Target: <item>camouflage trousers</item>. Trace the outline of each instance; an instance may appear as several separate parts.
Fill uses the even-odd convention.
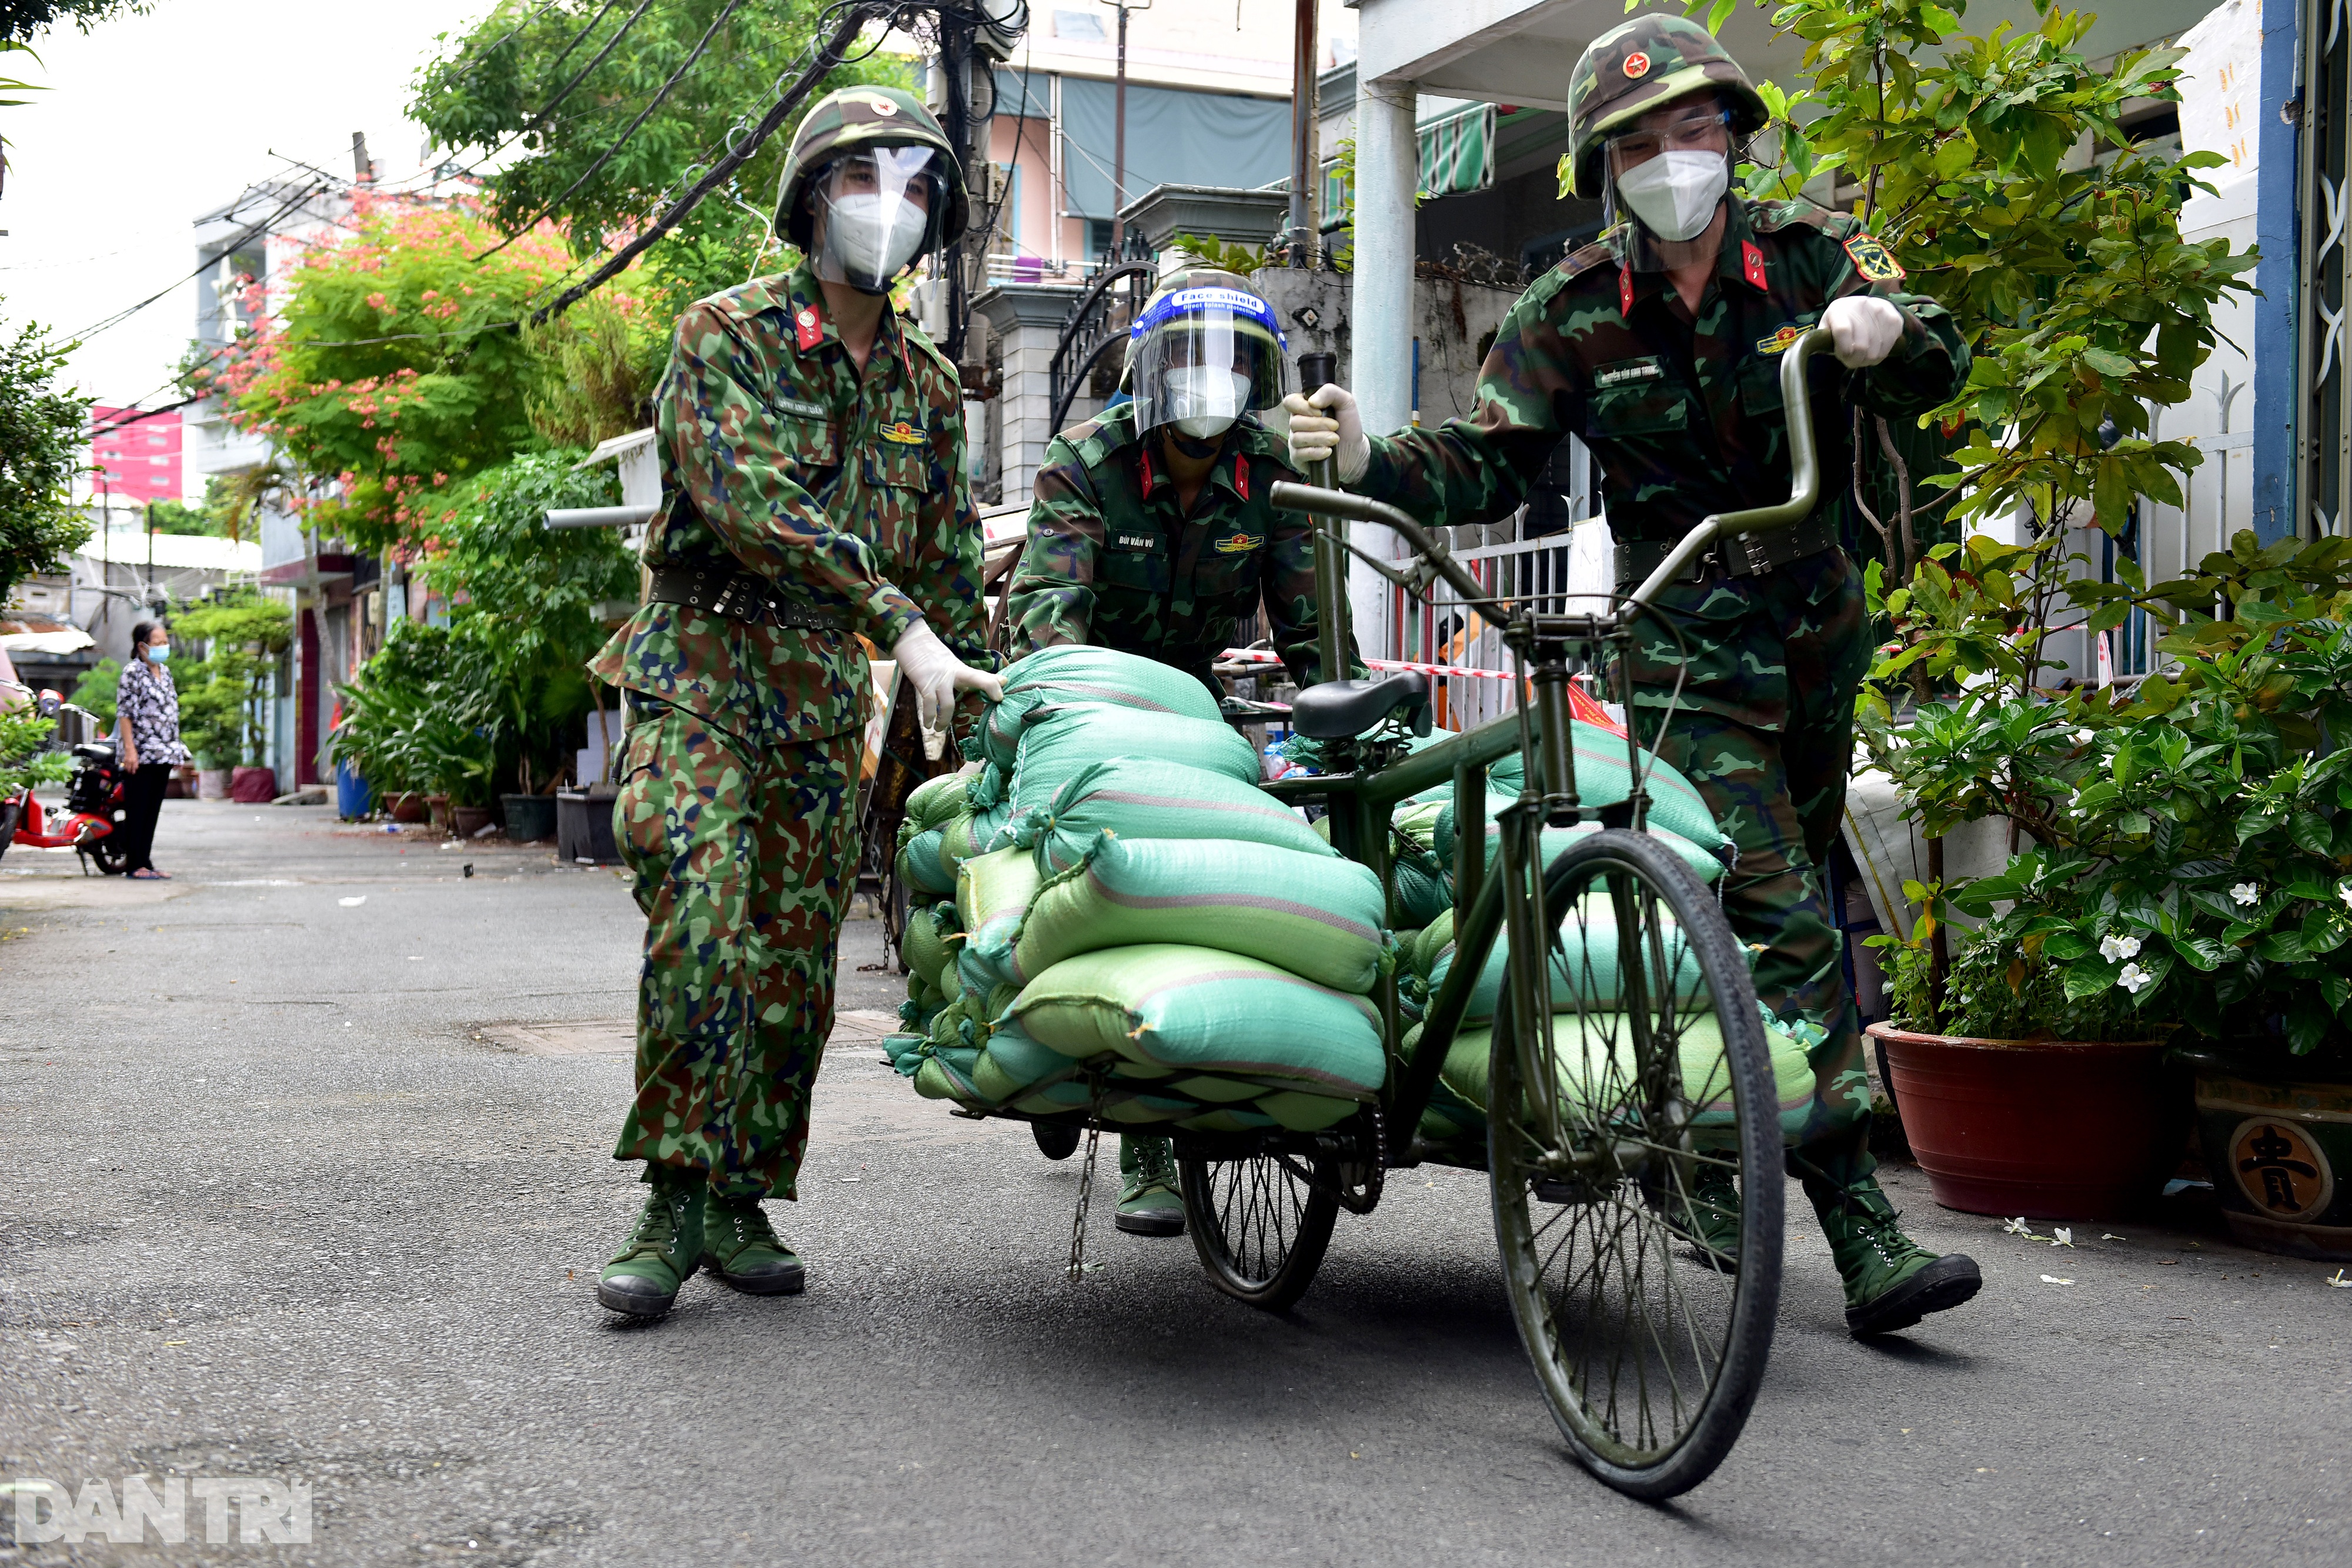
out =
[[[833,1020],[838,919],[855,881],[855,788],[863,739],[858,730],[788,745],[759,746],[684,709],[654,703],[626,734],[625,770],[614,810],[615,839],[647,923],[640,979],[635,1098],[615,1147],[615,1157],[708,1173],[715,1193],[793,1198],[809,1131],[809,1100]]]
[[[1680,674],[1683,684],[1658,754],[1690,779],[1737,849],[1737,862],[1721,883],[1722,905],[1734,934],[1756,953],[1752,972],[1759,998],[1776,1016],[1818,1024],[1827,1038],[1810,1052],[1818,1088],[1798,1152],[1840,1183],[1860,1178],[1875,1167],[1867,1147],[1869,1092],[1857,1013],[1843,980],[1842,933],[1826,900],[1823,868],[1840,830],[1851,756],[1853,702],[1869,657],[1868,629],[1859,575],[1842,552],[1832,551],[1758,577],[1675,586],[1660,594],[1658,608],[1684,642],[1655,627],[1641,634],[1631,666],[1643,740],[1654,740]]]

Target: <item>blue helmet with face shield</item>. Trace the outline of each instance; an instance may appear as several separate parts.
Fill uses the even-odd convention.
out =
[[[1153,295],[1130,329],[1127,368],[1121,383],[1136,403],[1139,434],[1167,425],[1198,441],[1218,438],[1244,414],[1277,407],[1291,387],[1286,340],[1271,306],[1232,272],[1196,268],[1175,277]]]

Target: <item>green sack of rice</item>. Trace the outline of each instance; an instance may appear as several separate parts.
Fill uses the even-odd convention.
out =
[[[1632,791],[1627,741],[1622,737],[1583,721],[1571,721],[1571,743],[1574,780],[1580,805],[1603,806],[1626,800]],[[1678,835],[1708,851],[1727,843],[1699,792],[1680,771],[1660,760],[1647,768],[1647,787],[1651,800],[1646,825]],[[1524,789],[1524,759],[1514,751],[1489,767],[1488,777],[1495,791],[1514,799]]]
[[[922,1061],[912,1080],[917,1092],[925,1098],[946,1099],[971,1105],[985,1104],[985,1099],[973,1084],[971,1074],[981,1052],[972,1047],[933,1049]]]
[[[1007,832],[1012,842],[1034,849],[1042,873],[1049,876],[1079,863],[1105,831],[1129,840],[1217,839],[1247,841],[1325,857],[1334,853],[1300,816],[1250,783],[1181,763],[1120,757],[1096,763],[1072,775],[1048,802],[1015,816]]]
[[[961,771],[934,777],[917,786],[908,798],[898,840],[901,846],[918,833],[943,826],[950,818],[966,809],[968,789],[974,777],[981,771],[981,764],[967,764]]]
[[[1564,1096],[1579,1103],[1587,1117],[1600,1118],[1632,1093],[1635,1063],[1631,1028],[1620,1014],[1553,1015],[1553,1048]],[[1678,1051],[1685,1095],[1696,1105],[1693,1125],[1729,1133],[1734,1121],[1729,1073],[1717,1022],[1711,1014],[1682,1019]],[[1804,1049],[1794,1035],[1767,1017],[1765,1032],[1773,1079],[1773,1095],[1784,1141],[1794,1141],[1808,1122],[1816,1082]],[[1491,1028],[1466,1028],[1456,1036],[1441,1071],[1441,1082],[1457,1097],[1482,1109],[1488,1103]]]
[[[940,851],[945,836],[944,829],[935,828],[915,834],[898,852],[896,868],[898,880],[919,894],[936,895],[953,894],[954,878],[941,860]]]
[[[1556,1007],[1614,1008],[1619,1005],[1622,977],[1618,963],[1618,932],[1608,894],[1604,891],[1587,894],[1581,917],[1571,915],[1558,928],[1558,946],[1551,957],[1551,1003]],[[1464,1018],[1470,1019],[1492,1019],[1500,1001],[1508,958],[1507,935],[1498,931],[1486,962],[1470,993]],[[1688,1002],[1705,994],[1704,972],[1669,917],[1661,910],[1657,919],[1667,958],[1675,965],[1676,1001]],[[1456,951],[1450,936],[1431,959],[1426,987],[1433,998],[1449,976]],[[1654,997],[1660,978],[1654,974],[1648,982]]]
[[[968,968],[979,965],[993,977],[991,985],[1012,977],[1011,956],[1025,913],[1043,879],[1032,852],[1016,847],[1008,847],[971,857],[959,867],[956,906],[966,936],[962,959]]]
[[[1069,778],[1105,759],[1118,758],[1154,759],[1203,769],[1252,787],[1261,780],[1260,758],[1245,739],[1223,723],[1099,705],[1060,706],[1031,723],[1022,738],[1009,797],[1016,812],[1048,805]]]
[[[1019,659],[1003,672],[1004,701],[989,706],[981,727],[982,751],[988,759],[1008,768],[1013,767],[1023,735],[1033,717],[1049,707],[1073,704],[1108,706],[1222,723],[1218,704],[1201,681],[1151,659],[1107,648],[1067,644],[1038,650]]]
[[[909,911],[900,939],[900,953],[912,978],[936,989],[942,966],[949,960],[945,938],[953,928],[953,909],[927,905]]]
[[[1402,967],[1425,981],[1438,953],[1451,950],[1456,912],[1449,908],[1442,913],[1419,933],[1411,945],[1404,948],[1402,955]]]
[[[1151,944],[1091,952],[1061,961],[1028,982],[1009,1011],[1027,1034],[1053,1050],[1084,1060],[1110,1052],[1134,1061],[1197,1072],[1235,1072],[1297,1080],[1304,1086],[1322,1085],[1344,1094],[1378,1090],[1386,1071],[1375,1010],[1363,998],[1322,987],[1260,960],[1197,946]]]
[[[1208,947],[1265,960],[1320,985],[1360,995],[1369,991],[1380,972],[1383,908],[1379,882],[1368,869],[1341,859],[1232,840],[1137,840],[1102,839],[1082,864],[1053,878],[1034,897],[1013,956],[1013,977],[1024,983],[1076,954],[1153,941]]]

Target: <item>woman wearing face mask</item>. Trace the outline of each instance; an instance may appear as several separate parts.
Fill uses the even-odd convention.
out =
[[[1605,202],[1605,231],[1533,284],[1507,317],[1485,366],[1470,418],[1372,440],[1342,388],[1292,399],[1291,455],[1301,465],[1332,455],[1341,483],[1402,507],[1428,525],[1489,521],[1511,512],[1565,434],[1580,435],[1597,462],[1621,586],[1642,580],[1703,517],[1786,498],[1791,486],[1779,354],[1808,328],[1828,328],[1836,359],[1813,362],[1810,392],[1823,473],[1849,472],[1850,408],[1906,420],[1939,406],[1965,382],[1970,355],[1940,306],[1898,289],[1902,267],[1854,218],[1803,201],[1753,202],[1729,188],[1740,142],[1769,118],[1743,71],[1706,30],[1679,16],[1651,14],[1623,23],[1593,42],[1568,79],[1570,193]],[[1797,526],[1717,551],[1654,601],[1681,636],[1639,638],[1632,653],[1636,722],[1699,789],[1740,853],[1721,885],[1725,915],[1752,949],[1759,997],[1780,1017],[1818,1024],[1827,1037],[1811,1053],[1818,1096],[1791,1164],[1814,1205],[1844,1283],[1849,1330],[1861,1336],[1895,1331],[1969,1300],[1980,1284],[1976,1264],[1914,1244],[1874,1179],[1861,1040],[1819,872],[1840,828],[1855,695],[1870,653],[1861,577],[1840,544],[1847,528],[1842,488]],[[1738,1197],[1729,1176],[1710,1166],[1686,1216],[1695,1248],[1719,1266],[1738,1251]]]
[[[1150,299],[1131,331],[1122,401],[1049,442],[1034,486],[1026,546],[1013,583],[1009,611],[1014,655],[1059,643],[1089,643],[1137,653],[1192,673],[1222,696],[1212,665],[1242,623],[1263,610],[1264,630],[1296,681],[1319,679],[1310,523],[1302,514],[1275,510],[1265,497],[1273,482],[1300,477],[1258,415],[1280,403],[1288,384],[1284,340],[1270,307],[1234,274],[1197,268],[1171,279]],[[1142,1235],[1181,1235],[1184,1223],[1168,1139],[1123,1136],[1118,1228]]]
[[[179,703],[167,664],[171,651],[169,629],[162,623],[142,622],[132,631],[132,658],[121,674],[117,693],[118,729],[122,768],[129,776],[124,820],[114,828],[127,876],[139,880],[167,880],[152,863],[152,848],[164,792],[174,768],[191,760],[180,736]]]

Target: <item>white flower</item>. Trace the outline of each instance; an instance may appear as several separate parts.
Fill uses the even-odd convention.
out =
[[[2136,957],[2142,946],[2141,938],[2111,934],[2101,940],[2100,952],[2103,958],[2110,962]]]
[[[2073,1248],[2074,1244],[2070,1228],[2054,1228],[2051,1243],[2053,1247],[2062,1247]]]
[[[2022,1216],[2007,1219],[2002,1228],[2004,1233],[2013,1234],[2032,1240],[2048,1240],[2049,1238],[2039,1235],[2032,1230]]]
[[[2338,886],[2338,895],[2348,906],[2352,906],[2352,880],[2349,880]]]
[[[2139,991],[2153,983],[2154,976],[2137,963],[2126,963],[2117,977],[2117,983],[2136,997]]]
[[[2110,1241],[2127,1241],[2129,1239],[2115,1233],[2103,1232],[2100,1239]]]
[[[2230,895],[2234,902],[2242,906],[2252,906],[2260,901],[2260,891],[2258,885],[2252,882],[2244,882],[2231,886]]]
[[[2073,738],[2078,746],[2086,746],[2093,744],[2096,738],[2095,731],[2085,728],[2081,728],[2073,732]]]

